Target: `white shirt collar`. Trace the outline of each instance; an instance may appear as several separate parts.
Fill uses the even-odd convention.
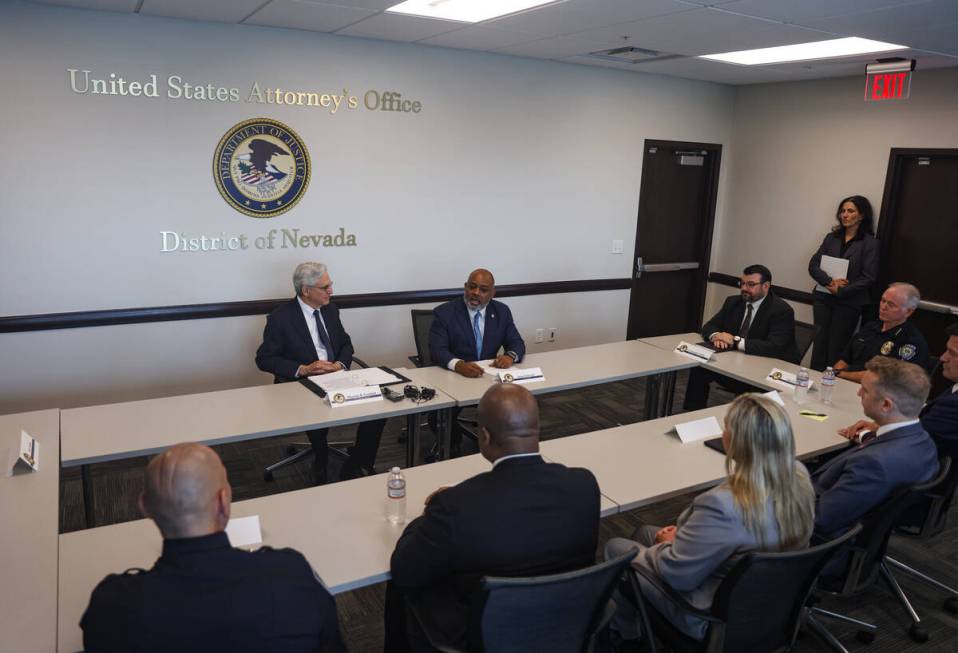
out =
[[[760,299],[753,302],[749,302],[753,307],[753,317],[758,310],[761,304],[764,302],[768,295],[767,294]]]
[[[309,318],[313,317],[315,309],[303,301],[301,297],[297,297],[297,300],[305,316]]]
[[[531,453],[527,453],[515,454],[503,456],[496,460],[493,464],[493,469],[500,463],[506,460],[524,457],[541,456],[540,452],[535,452]]]
[[[478,309],[474,309],[464,300],[464,305],[466,306],[468,314],[469,314],[470,320],[474,320],[474,317],[476,313],[480,314],[484,321],[485,315],[485,311],[488,307],[488,303],[484,306]]]
[[[954,393],[958,392],[958,383],[955,383],[952,387],[951,392]]]
[[[883,425],[879,427],[876,433],[876,438],[886,434],[891,431],[901,428],[920,423],[918,418],[910,420]]]

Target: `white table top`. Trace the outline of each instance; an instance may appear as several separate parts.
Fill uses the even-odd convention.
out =
[[[379,475],[313,488],[263,497],[232,504],[233,517],[259,515],[264,544],[276,547],[292,547],[302,552],[331,592],[338,593],[389,579],[389,558],[405,525],[393,525],[384,519],[387,474]],[[151,520],[141,520],[60,535],[60,569],[59,650],[68,653],[82,649],[82,634],[79,623],[93,589],[106,575],[133,567],[150,568],[161,553],[162,538]],[[449,486],[491,469],[491,464],[478,454],[403,470],[407,481],[407,520],[421,515],[426,497],[441,486]],[[603,496],[602,506],[603,515],[616,513],[618,507]]]
[[[721,425],[729,405],[723,405],[692,412],[549,441],[542,443],[543,454],[551,460],[570,466],[585,467],[597,476],[602,493],[626,511],[654,503],[682,493],[709,488],[725,478],[724,457],[699,441],[683,444],[676,435],[667,432],[677,424],[715,415]],[[835,432],[840,425],[832,416],[823,423],[798,414],[804,407],[786,398],[786,408],[793,426],[798,457],[806,457],[847,446],[847,441]]]
[[[534,394],[542,394],[611,382],[693,367],[698,364],[684,356],[635,341],[624,341],[612,343],[537,353],[527,355],[517,367],[522,368],[540,367],[546,380],[524,385]],[[402,374],[421,384],[440,389],[463,406],[476,404],[487,389],[496,381],[490,374],[479,378],[468,378],[443,368],[433,367],[402,370]]]
[[[62,464],[66,467],[156,453],[178,442],[195,441],[211,445],[277,435],[324,427],[331,427],[372,419],[451,407],[456,402],[441,393],[428,403],[417,404],[405,398],[402,402],[381,401],[335,408],[299,383],[283,383],[196,394],[62,410],[61,427]]]
[[[0,416],[0,454],[4,468],[0,473],[0,548],[3,558],[0,569],[0,638],[4,643],[4,650],[19,651],[52,651],[56,644],[56,633],[52,627],[57,615],[57,571],[59,508],[59,409],[40,411]],[[19,449],[21,429],[37,439],[39,446],[39,471],[11,475],[13,459]]]

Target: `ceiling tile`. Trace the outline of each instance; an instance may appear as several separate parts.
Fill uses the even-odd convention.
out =
[[[498,48],[496,52],[515,55],[549,59],[557,59],[580,55],[610,47],[608,43],[565,36],[555,36],[503,48]]]
[[[776,68],[739,66],[695,58],[681,57],[657,61],[650,61],[635,65],[634,70],[641,72],[670,75],[684,78],[736,85],[785,81],[795,79],[793,74]]]
[[[115,11],[134,12],[139,0],[32,0],[37,4],[46,4],[89,9]]]
[[[459,22],[422,18],[396,14],[380,13],[352,25],[337,32],[344,35],[410,42],[428,38],[447,32],[463,28],[464,23]]]
[[[501,29],[482,25],[475,25],[419,41],[422,44],[478,50],[492,50],[540,39],[542,35],[532,33]]]
[[[591,28],[608,26],[616,23],[627,22],[691,9],[690,5],[674,0],[600,0],[567,0],[556,4],[487,22],[486,25],[550,35],[563,35]]]
[[[219,22],[238,23],[264,4],[264,0],[144,0],[139,12],[140,14]]]
[[[815,41],[834,37],[830,34],[765,20],[746,17],[709,8],[703,8],[674,14],[576,33],[576,37],[594,39],[628,36],[630,45],[662,52],[689,55],[698,55]]]
[[[734,0],[721,5],[722,10],[786,22],[800,22],[808,19],[834,17],[858,12],[879,9],[898,5],[913,4],[919,0],[803,0],[799,2],[792,0]]]
[[[324,4],[297,0],[273,0],[243,22],[248,24],[308,30],[322,32],[331,32],[361,20],[366,17],[375,14],[375,10]]]

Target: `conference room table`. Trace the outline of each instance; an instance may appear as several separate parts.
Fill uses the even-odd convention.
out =
[[[58,552],[59,496],[59,409],[37,411],[0,416],[0,454],[4,467],[0,472],[0,551],[3,557],[0,571],[0,637],[11,649],[0,645],[0,649],[14,651],[52,651],[56,645],[56,633],[52,625],[57,619],[58,591],[57,558]],[[38,471],[13,473],[12,469],[21,441],[22,430],[38,441]]]

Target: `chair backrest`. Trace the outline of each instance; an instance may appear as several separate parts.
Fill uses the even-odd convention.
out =
[[[797,321],[795,321],[795,343],[799,353],[799,362],[803,359],[814,340],[818,329],[815,325]]]
[[[433,320],[433,312],[430,310],[412,309],[411,312],[414,340],[416,346],[418,359],[418,367],[425,367],[433,365],[429,349],[429,334]]]
[[[740,651],[770,651],[788,648],[792,645],[802,618],[804,606],[818,576],[830,557],[844,544],[859,533],[861,526],[857,525],[840,537],[815,546],[795,551],[772,553],[753,552],[743,556],[722,581],[713,599],[711,613],[722,622],[713,623],[709,631],[709,650]]]
[[[638,553],[633,549],[616,558],[584,569],[553,575],[529,578],[486,577],[482,579],[483,588],[488,592],[481,620],[483,650],[489,653],[525,653],[539,651],[553,653],[580,653],[586,649],[589,641],[602,621],[606,606],[624,569]]]
[[[845,595],[856,593],[871,584],[877,576],[880,563],[884,557],[891,534],[907,513],[923,500],[925,494],[939,489],[947,479],[950,469],[950,459],[946,459],[946,463],[931,481],[921,484],[901,487],[894,491],[890,497],[867,513],[861,520],[862,531],[852,545],[848,565],[844,574],[841,593]]]
[[[948,514],[958,486],[958,465],[954,465],[951,457],[945,456],[939,460],[940,468],[939,475],[944,474],[945,478],[937,487],[925,492],[916,507],[915,514],[918,518],[902,527],[899,532],[903,531],[907,534],[925,537],[934,536],[944,530]]]

